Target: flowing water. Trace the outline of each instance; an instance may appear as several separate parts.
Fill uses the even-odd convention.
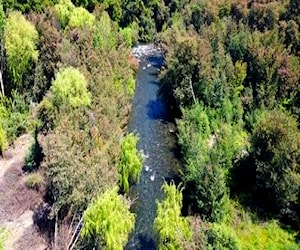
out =
[[[139,183],[135,185],[131,188],[130,197],[135,200],[133,210],[136,214],[136,222],[135,229],[126,248],[127,250],[146,249],[157,249],[157,237],[153,231],[153,224],[156,214],[157,205],[156,200],[162,200],[163,194],[161,187],[164,181],[169,181],[176,177],[179,165],[175,155],[176,146],[175,129],[175,125],[168,113],[167,107],[164,102],[158,95],[159,86],[158,83],[158,75],[163,63],[163,57],[160,51],[153,48],[153,45],[144,45],[135,49],[134,53],[141,60],[136,79],[136,90],[132,108],[132,112],[128,128],[129,132],[135,132],[139,135],[138,150],[142,153],[144,160],[143,169]]]

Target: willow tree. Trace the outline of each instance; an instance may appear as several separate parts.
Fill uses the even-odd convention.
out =
[[[129,190],[130,184],[140,181],[139,180],[142,169],[142,158],[140,154],[137,150],[136,147],[138,141],[138,137],[135,135],[131,133],[126,136],[123,141],[121,145],[121,154],[120,161],[118,166],[119,178],[119,183],[120,187],[124,192],[128,192]]]
[[[117,188],[107,191],[98,197],[95,202],[90,205],[85,212],[83,217],[84,223],[82,230],[82,235],[85,240],[93,247],[110,250],[122,250],[127,242],[129,234],[134,228],[135,218],[134,214],[129,211],[129,203],[120,195],[118,195]]]
[[[51,92],[53,96],[53,100],[54,104],[58,107],[64,104],[69,105],[74,108],[81,107],[89,106],[91,102],[91,96],[87,89],[87,82],[83,74],[78,70],[72,67],[68,67],[59,71],[51,87]]]
[[[12,80],[17,87],[22,89],[25,86],[22,86],[24,78],[29,71],[33,64],[38,58],[38,53],[36,45],[38,41],[38,34],[34,26],[28,21],[25,18],[21,13],[17,12],[11,12],[7,18],[4,32],[5,46],[8,64],[8,69]]]
[[[162,202],[158,202],[157,206],[157,215],[154,221],[154,231],[158,234],[159,238],[159,250],[178,249],[184,249],[184,246],[191,242],[193,238],[192,229],[191,229],[189,221],[185,218],[181,216],[182,200],[182,193],[180,189],[177,189],[174,183],[169,185],[166,183],[164,183],[162,188],[163,188],[165,194],[165,198]]]

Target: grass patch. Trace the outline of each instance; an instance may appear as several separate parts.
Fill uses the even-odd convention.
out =
[[[37,190],[42,186],[44,182],[44,178],[43,177],[40,173],[36,172],[34,173],[30,173],[32,174],[27,175],[25,183],[26,186],[31,189],[35,189]]]

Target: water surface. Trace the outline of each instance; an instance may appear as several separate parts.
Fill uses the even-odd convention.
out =
[[[130,250],[137,249],[157,249],[157,239],[153,231],[153,222],[155,218],[157,205],[155,200],[162,200],[163,194],[161,187],[165,179],[168,181],[175,177],[179,165],[175,155],[175,149],[176,139],[174,133],[175,129],[175,125],[168,114],[168,110],[165,103],[158,95],[159,86],[158,83],[158,74],[163,62],[163,56],[159,51],[153,52],[149,55],[141,60],[136,79],[136,90],[133,102],[132,111],[128,128],[128,132],[136,132],[140,139],[138,145],[138,149],[144,156],[143,170],[141,175],[140,182],[132,187],[130,193],[130,197],[135,200],[133,209],[136,214],[136,221],[135,230],[132,234],[126,249]]]

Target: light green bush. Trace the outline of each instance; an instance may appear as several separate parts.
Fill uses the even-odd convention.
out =
[[[241,249],[246,250],[259,250],[263,249],[274,250],[293,250],[300,249],[300,244],[295,242],[294,235],[280,228],[277,222],[273,221],[262,224],[255,223],[243,221],[239,228],[235,229],[236,232],[241,244]]]
[[[68,68],[60,70],[57,75],[52,85],[51,90],[52,96],[53,94],[54,104],[58,107],[63,104],[67,104],[74,108],[81,107],[85,107],[91,105],[91,95],[87,89],[87,83],[83,74],[78,70],[69,66]]]
[[[60,23],[63,28],[67,27],[65,26],[70,26],[71,28],[75,28],[92,27],[94,23],[95,19],[94,15],[88,12],[85,8],[81,7],[75,7],[71,1],[72,0],[60,0],[54,7]]]
[[[82,236],[89,241],[90,241],[94,248],[96,242],[97,247],[102,249],[113,250],[123,250],[128,240],[129,233],[134,229],[135,218],[134,214],[129,211],[129,205],[124,198],[120,195],[118,195],[117,188],[107,191],[98,197],[87,209],[84,214],[84,225],[82,231]]]
[[[162,187],[164,191],[165,195],[163,202],[158,202],[157,207],[157,215],[154,221],[154,231],[158,234],[159,240],[159,250],[177,250],[184,249],[183,243],[192,241],[192,231],[188,219],[181,216],[182,202],[182,193],[180,189],[177,189],[174,183],[170,184],[164,183]]]
[[[58,19],[60,23],[63,28],[66,27],[69,22],[70,18],[75,7],[71,1],[72,0],[60,0],[54,7],[56,13],[58,17]]]
[[[135,85],[136,83],[134,77],[131,75],[127,81],[127,87],[128,95],[129,93],[130,97],[133,97],[134,95],[135,89]]]
[[[114,31],[113,28],[112,22],[107,12],[103,11],[101,14],[99,21],[97,21],[95,25],[94,36],[94,44],[95,48],[101,48],[108,49],[115,48],[116,44],[116,35],[115,35],[117,31]]]
[[[85,9],[81,7],[76,7],[78,8],[74,8],[71,14],[71,16],[69,22],[69,26],[73,28],[79,28],[88,27],[92,27],[95,21],[95,17]]]
[[[2,127],[1,126],[0,124],[0,155],[4,155],[2,154],[4,153],[6,149],[8,144],[7,140],[6,133]]]
[[[128,48],[131,48],[132,46],[132,29],[130,27],[126,27],[126,28],[120,30],[120,32],[122,35],[124,39],[125,43]]]
[[[120,161],[118,166],[119,178],[119,183],[120,187],[124,192],[128,192],[129,190],[130,184],[132,184],[139,181],[140,176],[142,169],[142,158],[136,147],[138,141],[138,137],[135,135],[131,133],[126,136],[123,141],[121,145],[121,154]]]

